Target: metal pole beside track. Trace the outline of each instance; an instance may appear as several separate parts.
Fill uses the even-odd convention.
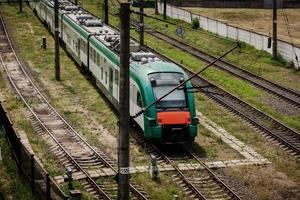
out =
[[[273,0],[273,27],[272,25],[273,33],[273,37],[272,54],[274,59],[277,59],[277,0]]]
[[[129,47],[130,35],[129,31],[130,27],[130,3],[121,3],[120,18],[121,24],[120,35],[121,41],[120,64],[120,74],[119,111],[119,135],[118,158],[118,200],[125,200],[129,199],[129,125],[130,121],[129,106],[129,54],[130,50]]]
[[[158,0],[155,0],[155,15],[158,15],[159,14],[158,9]]]
[[[142,15],[140,15],[140,26],[139,24],[140,30],[140,47],[141,49],[144,45],[144,16]],[[140,12],[143,13],[144,13],[144,1],[142,0],[140,0]]]
[[[109,10],[108,4],[108,0],[104,0],[104,16],[105,14],[104,19],[104,23],[107,25],[109,25],[109,13],[108,8]]]
[[[163,14],[163,19],[166,20],[167,18],[167,0],[162,0],[164,1]]]
[[[59,6],[58,4],[58,0],[55,0],[54,3],[54,20],[55,42],[55,78],[58,82],[60,79],[60,71],[59,54],[59,27],[58,22],[59,24],[58,13]]]
[[[22,13],[23,11],[23,6],[22,1],[24,0],[19,0],[19,13]]]

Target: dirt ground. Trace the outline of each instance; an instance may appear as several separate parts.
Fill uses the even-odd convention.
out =
[[[198,14],[213,18],[227,23],[233,25],[250,30],[251,30],[268,35],[272,33],[272,9],[235,9],[213,8],[184,8]],[[287,24],[289,24],[290,29],[290,33],[293,39],[294,44],[300,45],[300,9],[287,9],[283,10],[278,8],[278,38],[290,42],[291,42],[288,32]],[[286,18],[289,21],[286,24]],[[283,15],[285,11],[286,15]]]

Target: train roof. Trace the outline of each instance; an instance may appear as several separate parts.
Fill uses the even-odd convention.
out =
[[[61,16],[76,30],[80,33],[81,37],[87,39],[89,35],[93,35],[93,37],[90,37],[90,43],[92,44],[103,53],[114,63],[119,67],[119,61],[120,33],[111,27],[103,23],[102,20],[79,7],[74,5],[72,2],[65,0],[59,0],[59,8]],[[144,75],[148,75],[149,73],[160,72],[179,72],[184,74],[184,71],[179,67],[173,63],[167,62],[154,53],[140,49],[139,44],[135,41],[131,39],[130,42],[130,50],[131,54],[130,59],[131,68],[133,73],[137,73],[139,76]],[[43,0],[49,5],[54,6],[54,0]]]
[[[184,71],[176,65],[172,63],[160,61],[156,61],[144,64],[143,64],[136,62],[132,62],[131,65],[132,69],[141,75],[147,75],[153,73],[165,72],[180,73],[184,73]]]

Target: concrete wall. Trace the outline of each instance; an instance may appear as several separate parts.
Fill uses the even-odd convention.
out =
[[[248,30],[225,23],[208,17],[199,15],[178,7],[169,5],[167,7],[167,16],[177,19],[183,20],[184,21],[190,23],[193,18],[197,18],[199,20],[200,28],[224,37],[247,43],[255,47],[256,49],[263,50],[269,53],[272,53],[272,47],[268,49],[268,40],[269,36],[252,31]],[[288,61],[294,63],[296,69],[300,69],[300,47],[294,45],[285,41],[278,40],[278,51],[283,58]],[[158,7],[159,12],[163,14],[163,3],[159,2]]]
[[[169,3],[176,6],[185,7],[198,7],[217,8],[271,8],[273,0],[168,0]],[[289,8],[300,8],[300,0],[284,0],[284,6],[284,7]],[[282,7],[282,3],[283,1],[277,1],[278,5],[278,7]]]

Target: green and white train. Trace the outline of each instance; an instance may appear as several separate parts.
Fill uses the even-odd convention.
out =
[[[118,109],[119,89],[119,71],[120,61],[119,57],[120,37],[119,33],[112,28],[102,23],[102,21],[66,0],[59,0],[59,25],[60,39],[65,45],[68,52],[80,66],[88,70],[99,88],[111,103]],[[192,93],[187,92],[192,86],[190,82],[187,82],[184,88],[175,91],[151,107],[138,117],[134,119],[143,131],[145,138],[164,144],[181,144],[193,142],[197,132],[197,125],[198,119],[196,118],[194,97]],[[172,89],[180,83],[188,78],[182,69],[173,63],[168,62],[161,59],[155,54],[148,51],[144,51],[139,48],[139,44],[134,41],[130,41],[131,60],[130,61],[130,115],[133,116],[143,108],[150,104]],[[31,7],[42,21],[47,25],[50,31],[54,32],[54,2],[49,0],[42,0],[37,2],[30,2]]]

